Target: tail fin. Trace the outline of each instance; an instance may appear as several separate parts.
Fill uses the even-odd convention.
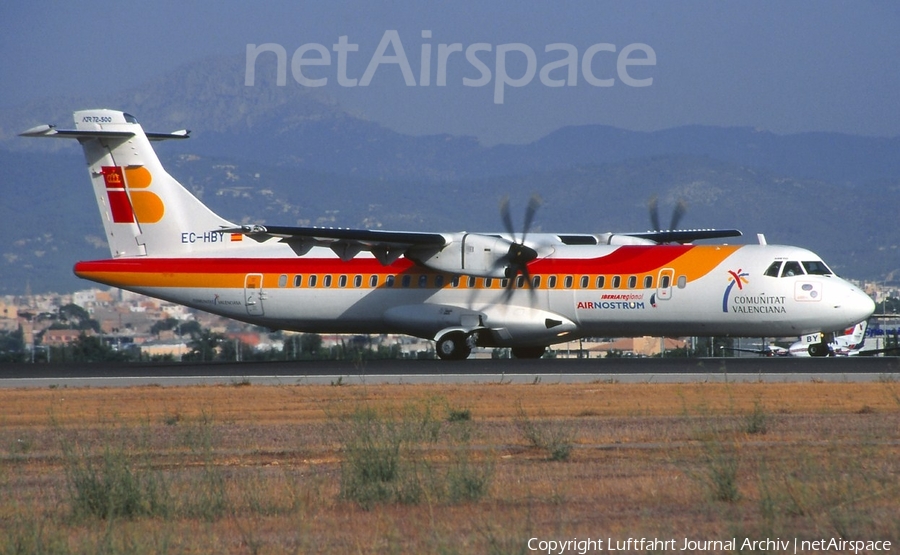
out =
[[[101,109],[74,112],[75,130],[62,130],[46,125],[27,130],[21,136],[76,138],[82,145],[112,257],[146,256],[157,257],[183,256],[224,246],[217,244],[231,239],[231,235],[218,231],[236,226],[215,214],[165,171],[151,145],[151,140],[188,138],[188,131],[181,131],[170,134],[146,133],[134,117],[121,111]]]
[[[841,337],[847,341],[847,347],[851,349],[858,349],[862,347],[865,341],[867,321],[862,321],[854,326],[853,328],[848,328]]]

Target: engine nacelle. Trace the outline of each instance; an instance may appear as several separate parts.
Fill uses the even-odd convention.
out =
[[[606,233],[598,236],[601,244],[605,244],[618,246],[627,245],[655,245],[659,242],[650,239],[624,234]]]
[[[510,249],[515,243],[499,236],[468,233],[463,233],[456,236],[437,253],[426,255],[415,255],[411,256],[416,262],[434,270],[456,274],[462,274],[480,277],[501,278],[510,277],[508,272],[510,265]]]

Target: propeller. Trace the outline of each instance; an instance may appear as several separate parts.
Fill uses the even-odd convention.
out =
[[[674,208],[670,224],[667,231],[676,230],[680,222],[687,210],[687,206],[684,200],[679,200]],[[651,223],[653,231],[663,231],[659,223],[658,204],[658,198],[655,194],[648,202],[648,208],[650,215]]]
[[[543,202],[540,196],[535,193],[530,198],[525,212],[524,223],[520,240],[517,237],[510,212],[510,204],[508,195],[501,200],[500,207],[501,216],[505,229],[513,241],[507,253],[502,260],[507,263],[506,276],[509,280],[504,296],[506,301],[513,293],[514,283],[520,275],[524,278],[525,286],[533,292],[531,285],[531,278],[527,264],[537,258],[538,254],[536,250],[524,244],[536,213]]]

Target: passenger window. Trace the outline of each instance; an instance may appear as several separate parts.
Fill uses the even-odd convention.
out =
[[[585,289],[588,287],[589,281],[589,277],[587,276],[581,276],[580,281],[580,288]]]
[[[483,287],[486,288],[490,288],[492,287],[493,279],[491,278],[485,278],[483,281]]]
[[[460,276],[455,275],[451,277],[451,281],[450,282],[451,286],[455,288],[459,287],[460,281]]]
[[[325,275],[323,281],[323,287],[327,287],[325,288],[331,287],[332,281],[332,275]]]
[[[680,289],[684,289],[686,286],[687,281],[686,276],[682,275],[677,278],[677,287]]]
[[[548,279],[548,288],[555,288],[557,283],[557,276],[555,275],[551,275]]]
[[[401,282],[401,286],[404,288],[408,288],[410,286],[411,282],[411,275],[407,274],[402,276]]]
[[[564,281],[564,287],[567,289],[572,288],[573,282],[573,276],[565,276]]]
[[[597,289],[601,289],[605,287],[605,276],[598,276],[596,279],[596,287]]]
[[[299,274],[294,276],[293,281],[293,286],[296,287],[301,287],[302,283],[302,275],[299,275]]]
[[[814,275],[832,275],[833,272],[821,261],[803,261],[802,264],[807,274]]]
[[[418,285],[419,288],[427,288],[428,276],[423,274],[419,276]]]
[[[637,283],[637,277],[635,276],[629,276],[627,283],[629,289],[633,289],[636,287]]]
[[[770,265],[764,273],[765,276],[774,277],[778,277],[780,268],[782,263],[781,261],[775,261]]]
[[[442,288],[444,284],[444,276],[439,274],[435,276],[434,284],[435,288]]]
[[[373,288],[377,287],[378,283],[378,275],[372,275],[370,276],[369,285],[372,289]]]
[[[317,283],[317,276],[315,275],[310,275],[308,281],[308,285],[311,289],[312,288],[316,287]]]
[[[541,283],[541,279],[540,275],[534,275],[532,279],[532,287],[533,289],[537,289],[539,288]]]
[[[346,287],[348,280],[347,276],[345,275],[340,275],[338,281],[338,286],[342,288]]]
[[[385,286],[390,288],[394,287],[395,283],[395,275],[388,275],[386,279]]]
[[[652,288],[653,277],[649,275],[644,277],[644,283],[643,288],[648,289]]]
[[[789,277],[799,275],[803,275],[803,271],[799,263],[795,261],[788,261],[784,263],[781,275],[783,277]]]
[[[287,283],[287,274],[283,274],[279,276],[278,283],[278,287],[281,288],[286,287]]]
[[[356,275],[354,278],[354,287],[357,288],[361,287],[363,279],[361,275]]]
[[[671,283],[671,279],[669,275],[665,274],[661,277],[660,288],[664,289],[668,289],[670,287]]]
[[[522,275],[520,275],[516,277],[516,286],[517,288],[521,288],[525,286],[525,277]]]
[[[509,285],[509,279],[507,278],[503,278],[502,280],[501,278],[500,287],[503,289],[507,289]]]
[[[620,287],[621,283],[621,277],[619,276],[613,276],[612,281],[612,288],[617,289]]]
[[[476,278],[473,276],[469,276],[467,279],[467,287],[470,288],[474,288],[476,283]]]

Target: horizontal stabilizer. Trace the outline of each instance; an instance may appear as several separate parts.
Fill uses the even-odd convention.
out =
[[[85,139],[96,138],[118,138],[127,139],[134,136],[135,133],[128,131],[96,130],[63,130],[57,129],[54,125],[44,124],[32,128],[21,133],[20,136],[27,137],[44,137]],[[180,130],[170,133],[146,133],[147,138],[152,141],[158,141],[170,139],[184,139],[189,138],[190,130]]]

